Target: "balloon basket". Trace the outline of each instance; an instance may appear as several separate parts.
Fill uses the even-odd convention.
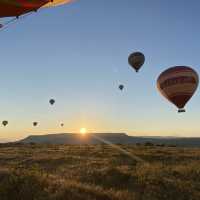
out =
[[[178,113],[183,113],[187,111],[184,109],[180,109],[179,108]]]

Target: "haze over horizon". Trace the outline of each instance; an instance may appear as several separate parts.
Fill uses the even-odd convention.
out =
[[[166,2],[156,0],[152,2],[131,0],[121,1],[112,0],[106,1],[79,0],[71,4],[44,10],[34,14],[1,32],[1,71],[0,75],[1,93],[0,103],[1,107],[1,115],[0,120],[8,120],[10,124],[6,127],[0,127],[0,141],[21,139],[31,134],[43,134],[65,132],[78,132],[82,128],[86,128],[88,132],[124,132],[130,135],[147,136],[173,136],[196,137],[200,136],[199,116],[200,110],[200,96],[199,89],[186,107],[186,113],[178,114],[176,108],[160,96],[156,88],[156,80],[160,73],[167,68],[176,65],[184,65],[191,66],[200,74],[200,60],[199,56],[200,48],[199,41],[200,29],[197,25],[200,17],[199,9],[200,3],[196,1],[190,2],[181,0]],[[142,51],[146,57],[146,61],[140,73],[136,74],[127,63],[128,55],[135,51]],[[56,100],[55,106],[50,106],[48,102],[51,97]],[[126,89],[122,92],[118,90],[118,84],[124,84]],[[39,127],[32,127],[33,121],[39,121]],[[61,122],[65,124],[64,128],[59,126]]]

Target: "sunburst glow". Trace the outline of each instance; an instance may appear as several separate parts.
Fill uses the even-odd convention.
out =
[[[81,128],[80,131],[81,134],[84,135],[88,132],[87,131],[86,128]]]

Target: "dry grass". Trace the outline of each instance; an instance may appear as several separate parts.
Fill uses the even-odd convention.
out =
[[[146,163],[141,163],[113,148],[107,145],[86,146],[52,145],[15,145],[11,146],[0,146],[0,200],[166,200],[200,200],[200,149],[189,149],[170,147],[120,146],[118,146],[148,162]]]

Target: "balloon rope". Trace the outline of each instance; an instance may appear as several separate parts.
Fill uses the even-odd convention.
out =
[[[3,22],[1,29],[0,27],[0,31],[2,31],[7,28],[10,24],[14,24],[14,23],[17,19],[18,18],[14,18],[10,20],[5,22],[4,24]]]
[[[0,27],[0,31],[2,31],[9,27],[10,25],[14,25],[18,20],[20,20],[24,19],[30,15],[34,13],[33,12],[29,12],[31,13],[28,13],[24,15],[20,16],[17,18],[18,17],[12,18],[13,19],[6,21],[3,25],[2,23],[3,27],[1,29]]]

